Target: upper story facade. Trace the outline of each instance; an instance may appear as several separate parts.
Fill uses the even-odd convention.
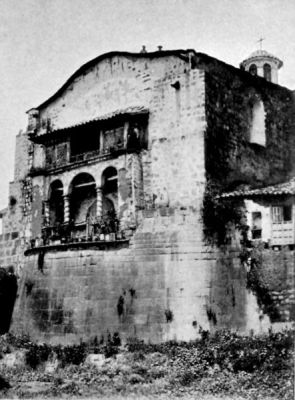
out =
[[[31,154],[29,176],[32,183],[33,199],[29,212],[32,216],[31,224],[31,237],[38,237],[45,226],[52,236],[52,226],[70,224],[78,232],[81,227],[82,236],[97,235],[101,229],[87,228],[87,225],[113,225],[108,229],[113,233],[115,225],[125,233],[133,230],[139,223],[139,211],[157,206],[201,208],[202,195],[197,193],[199,187],[204,187],[205,180],[204,163],[205,102],[204,71],[191,68],[193,50],[142,54],[120,53],[109,53],[99,57],[80,68],[65,84],[60,90],[44,103],[28,112],[29,119],[27,133],[31,143]]]
[[[113,52],[99,56],[76,71],[58,91],[41,105],[28,111],[28,128],[18,141],[20,145],[16,165],[19,192],[15,197],[23,215],[19,228],[23,239],[40,243],[73,240],[97,240],[103,235],[120,240],[131,234],[149,209],[161,208],[172,209],[189,209],[201,216],[204,210],[203,200],[207,189],[213,187],[214,195],[244,188],[260,188],[281,183],[293,177],[295,172],[294,97],[290,90],[193,50],[176,50],[150,53],[135,53]]]

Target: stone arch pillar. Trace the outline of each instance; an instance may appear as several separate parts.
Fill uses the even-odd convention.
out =
[[[44,208],[44,225],[47,226],[49,225],[50,216],[50,212],[49,201],[48,199],[43,202]]]
[[[69,194],[65,194],[63,195],[64,205],[64,223],[67,224],[70,222],[70,203]]]
[[[97,186],[96,189],[96,198],[97,204],[96,211],[96,215],[99,219],[102,215],[102,191],[101,187]]]

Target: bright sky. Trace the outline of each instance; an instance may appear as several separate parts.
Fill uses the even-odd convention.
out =
[[[55,92],[76,69],[86,62],[102,53],[117,50],[136,52],[140,50],[142,45],[146,45],[148,51],[153,51],[161,44],[164,49],[191,48],[203,52],[236,66],[253,51],[258,48],[257,39],[264,37],[263,48],[276,55],[284,61],[284,66],[280,72],[280,84],[295,90],[295,0],[0,0],[0,74],[2,83],[0,101],[0,169],[1,173],[0,188],[0,209],[7,205],[8,182],[13,179],[13,170],[15,137],[20,130],[26,127],[26,116],[25,111],[40,104]]]

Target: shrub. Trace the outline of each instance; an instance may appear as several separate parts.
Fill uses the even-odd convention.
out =
[[[2,390],[9,389],[10,387],[10,385],[8,381],[0,375],[0,390]]]
[[[47,361],[49,357],[52,353],[52,347],[45,344],[39,345],[31,343],[25,355],[26,364],[32,368],[36,368],[40,363]]]
[[[87,349],[86,344],[82,342],[78,345],[71,345],[63,347],[59,346],[55,346],[54,349],[57,355],[57,357],[60,361],[62,366],[64,366],[70,364],[78,365],[84,362],[86,358],[87,354]]]

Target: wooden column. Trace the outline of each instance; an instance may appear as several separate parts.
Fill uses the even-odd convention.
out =
[[[128,136],[129,123],[127,120],[124,125],[123,141],[123,144],[125,149],[127,148]]]

